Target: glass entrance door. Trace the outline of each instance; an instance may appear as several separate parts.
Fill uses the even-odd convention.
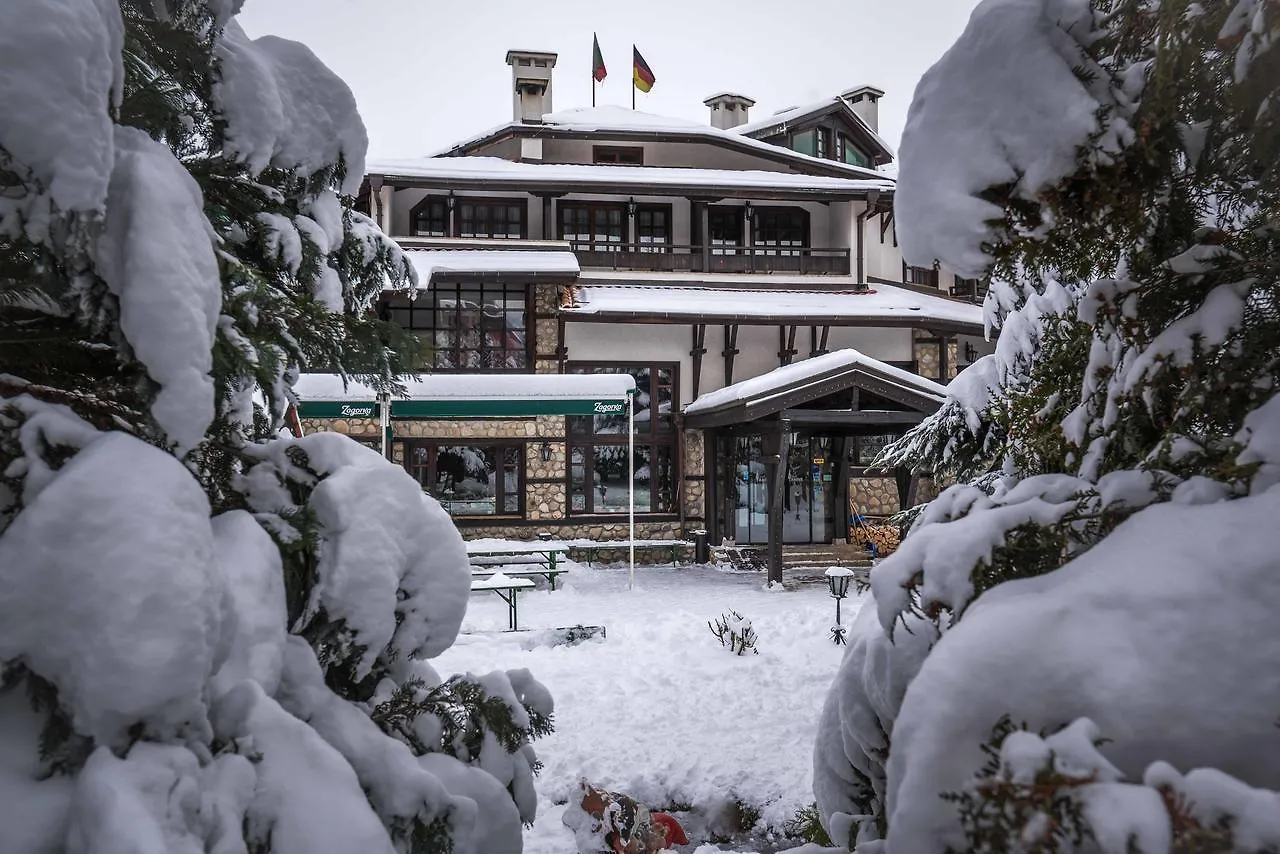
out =
[[[783,542],[793,544],[826,543],[831,541],[834,486],[832,475],[835,461],[831,459],[832,442],[830,438],[793,433],[788,458],[786,488],[783,498]]]
[[[833,533],[834,461],[831,457],[832,442],[830,438],[793,432],[785,471],[782,501],[783,543],[830,543]],[[768,472],[763,461],[762,440],[760,436],[723,437],[717,448],[721,455],[720,476],[729,516],[728,523],[735,541],[740,544],[764,544],[768,542]]]

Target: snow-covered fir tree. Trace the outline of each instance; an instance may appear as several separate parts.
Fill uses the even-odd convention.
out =
[[[1280,168],[1280,3],[1275,0],[984,0],[959,40],[918,84],[902,142],[896,216],[903,253],[912,264],[946,263],[964,275],[990,277],[986,311],[997,349],[955,379],[943,409],[887,452],[882,462],[923,464],[954,484],[918,513],[901,548],[871,573],[874,599],[855,621],[847,657],[828,697],[815,756],[815,788],[825,827],[863,851],[1208,852],[1280,851],[1280,583]]]
[[[333,371],[389,389],[412,357],[412,342],[369,310],[384,287],[416,288],[413,272],[398,248],[350,204],[362,178],[367,138],[349,89],[303,45],[270,36],[251,41],[234,21],[238,0],[8,0],[0,5],[0,657],[0,834],[6,854],[214,852],[218,854],[351,854],[371,852],[516,852],[535,808],[533,739],[549,731],[553,704],[545,689],[525,670],[442,678],[427,661],[454,643],[466,606],[470,580],[463,542],[445,513],[403,470],[340,434],[291,437],[280,432],[293,381],[302,369]]]

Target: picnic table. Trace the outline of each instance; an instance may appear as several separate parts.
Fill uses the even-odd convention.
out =
[[[562,568],[554,568],[537,563],[529,563],[519,562],[496,565],[489,565],[481,563],[472,565],[471,573],[473,578],[487,578],[499,573],[515,578],[521,577],[525,578],[540,577],[548,579],[550,591],[556,591],[556,578],[567,571]]]
[[[534,582],[527,578],[512,578],[501,573],[497,573],[487,578],[473,578],[470,588],[472,592],[483,591],[493,591],[508,604],[509,631],[518,631],[518,592],[522,589],[533,588]]]
[[[567,557],[569,548],[559,541],[521,541],[488,539],[471,541],[466,544],[467,553],[474,572],[487,572],[489,566],[499,567],[520,565],[521,569],[515,569],[509,574],[528,575],[539,575],[548,579],[551,589],[555,591],[556,577],[565,571],[556,567],[560,558]]]
[[[634,542],[635,549],[658,548],[670,548],[672,565],[679,563],[679,549],[683,547],[694,547],[694,542],[677,539],[613,540],[601,541],[586,539],[564,540],[564,545],[571,549],[584,551],[588,565],[592,564],[599,551],[617,549],[622,550],[629,549]]]

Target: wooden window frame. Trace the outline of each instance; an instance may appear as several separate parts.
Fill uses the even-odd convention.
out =
[[[644,149],[640,146],[626,146],[592,145],[592,162],[596,165],[619,165],[644,166]]]
[[[505,512],[505,499],[507,495],[501,468],[495,482],[495,508],[504,508],[504,512],[491,514],[467,515],[448,515],[455,520],[477,521],[497,519],[510,520],[527,518],[527,462],[529,441],[524,439],[451,438],[394,438],[393,442],[402,446],[402,467],[430,494],[426,483],[434,484],[438,466],[439,448],[444,447],[461,446],[498,449],[499,453],[511,447],[518,450],[516,495],[518,500],[518,509],[516,513]],[[415,470],[421,467],[413,465],[413,450],[418,447],[427,448],[425,482],[416,475]]]
[[[752,220],[752,247],[759,254],[774,254],[778,255],[799,254],[799,250],[811,248],[811,213],[807,209],[797,206],[760,206],[753,209]],[[761,234],[761,220],[784,215],[799,215],[801,239],[798,245],[791,243],[782,243],[780,238],[773,241],[763,240]]]
[[[907,264],[904,259],[902,263],[902,283],[926,287],[938,288],[939,272],[936,265],[932,267],[921,267]]]
[[[673,208],[671,204],[641,203],[636,205],[635,214],[635,238],[638,251],[651,253],[656,252],[662,253],[670,251],[670,247],[673,241]],[[646,242],[642,233],[641,214],[661,213],[666,217],[665,234],[662,240],[651,240]]]
[[[648,431],[635,433],[635,446],[650,448],[650,508],[659,506],[659,478],[653,473],[661,449],[668,449],[672,470],[669,510],[653,510],[637,512],[644,517],[673,516],[678,513],[683,475],[681,460],[680,430],[674,421],[680,407],[680,363],[661,361],[567,361],[565,373],[590,373],[602,369],[618,372],[648,368],[650,372],[650,400],[654,401],[658,390],[663,384],[659,382],[662,370],[670,371],[671,423],[664,430],[656,412],[650,416]],[[573,510],[573,454],[576,449],[583,449],[583,478],[588,483],[594,483],[594,445],[626,446],[630,440],[625,432],[617,434],[599,434],[594,432],[594,420],[590,431],[577,428],[592,416],[570,417],[565,424],[568,447],[565,474],[566,514],[571,517],[594,517],[617,518],[619,514],[601,512],[596,509],[596,496],[593,489],[585,493],[585,510]]]
[[[730,205],[709,205],[707,224],[708,232],[704,237],[712,255],[735,255],[744,250],[747,245],[746,241],[747,233],[744,220],[745,212],[742,207]],[[716,219],[724,219],[737,224],[738,238],[736,243],[715,243]]]
[[[584,210],[588,211],[587,222],[590,239],[584,242],[588,251],[615,251],[627,242],[628,233],[627,220],[627,203],[623,201],[613,202],[592,202],[573,200],[560,202],[556,207],[556,232],[559,240],[567,240],[565,233],[564,212],[568,210]],[[619,211],[621,227],[620,240],[615,243],[600,238],[596,231],[595,214],[596,210]],[[576,243],[583,243],[583,241],[577,239]]]
[[[533,372],[536,348],[532,289],[522,283],[496,282],[469,282],[445,281],[434,283],[414,300],[404,300],[408,305],[394,305],[395,297],[383,302],[379,309],[383,320],[392,321],[391,311],[408,312],[409,325],[401,327],[416,334],[425,333],[431,338],[423,343],[431,358],[431,370],[443,373],[455,372],[517,374]],[[502,352],[523,353],[524,365],[519,367],[469,367],[461,365],[463,352],[473,352],[473,348],[463,348],[459,342],[450,348],[454,356],[454,366],[440,366],[439,355],[443,348],[436,346],[434,333],[442,328],[437,317],[442,313],[459,313],[464,310],[458,304],[451,308],[442,308],[439,303],[440,296],[460,295],[463,289],[478,289],[483,293],[487,290],[501,288],[503,292],[520,291],[523,296],[525,345],[523,351],[503,348]],[[499,349],[482,345],[477,352],[484,352]],[[420,323],[415,317],[420,314],[425,317]]]
[[[411,208],[409,214],[409,233],[414,236],[443,237],[450,237],[455,236],[449,233],[448,196],[436,195],[426,195]],[[435,234],[430,230],[423,232],[418,230],[417,223],[420,212],[433,203],[443,204],[444,219],[440,234]]]

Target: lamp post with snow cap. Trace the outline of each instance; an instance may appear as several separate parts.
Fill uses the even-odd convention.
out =
[[[847,596],[850,582],[854,571],[845,567],[829,567],[824,574],[829,586],[830,595],[836,600],[836,621],[831,630],[832,639],[838,645],[845,645],[845,630],[841,623],[841,600]]]

